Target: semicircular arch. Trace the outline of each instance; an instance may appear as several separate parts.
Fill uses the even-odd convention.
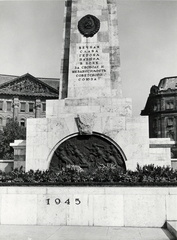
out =
[[[113,140],[109,137],[101,133],[95,132],[91,135],[80,135],[78,132],[73,134],[69,135],[58,142],[53,148],[50,152],[48,156],[47,161],[49,164],[49,168],[56,167],[60,169],[65,165],[79,165],[82,167],[88,168],[92,165],[102,164],[106,165],[111,163],[123,168],[126,169],[125,161],[127,160],[126,156],[120,146]]]

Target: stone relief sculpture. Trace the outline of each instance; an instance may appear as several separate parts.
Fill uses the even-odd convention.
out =
[[[78,114],[76,119],[75,119],[77,124],[78,130],[80,135],[90,135],[92,134],[92,130],[94,125],[94,121],[95,117],[94,114]]]
[[[37,83],[27,78],[25,79],[23,79],[19,81],[13,82],[12,84],[10,83],[4,87],[0,89],[2,90],[0,91],[11,92],[17,92],[26,93],[30,92],[35,93],[44,93],[49,92],[49,89],[41,84],[39,83]]]
[[[125,163],[123,158],[121,154],[117,148],[111,143],[105,139],[99,136],[95,135],[89,135],[91,136],[86,135],[84,136],[78,135],[67,140],[60,145],[59,146],[54,153],[50,165],[50,169],[56,170],[56,171],[61,169],[67,165],[78,165],[84,169],[91,169],[97,167],[101,165],[105,165],[106,166],[112,164],[119,168],[125,169]]]

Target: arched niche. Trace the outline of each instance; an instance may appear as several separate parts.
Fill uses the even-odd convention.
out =
[[[102,134],[96,133],[91,134],[93,135],[84,135],[74,134],[65,138],[56,145],[51,154],[49,169],[57,171],[61,169],[67,165],[78,165],[84,169],[96,168],[100,165],[108,165],[113,164],[120,168],[126,170],[126,164],[125,166],[126,157],[121,148],[112,140],[108,137]]]

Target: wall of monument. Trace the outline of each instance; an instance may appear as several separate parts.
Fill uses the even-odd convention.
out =
[[[64,100],[56,101],[50,101],[51,110],[49,106],[48,114],[50,114],[50,118],[34,120],[36,119],[28,119],[26,156],[26,170],[35,169],[39,169],[43,170],[48,169],[54,152],[64,139],[70,138],[74,134],[80,134],[75,120],[78,115],[83,116],[86,112],[87,117],[89,117],[90,124],[92,124],[92,131],[102,136],[102,135],[106,136],[116,143],[121,148],[127,158],[126,165],[127,169],[135,169],[138,162],[140,165],[149,164],[153,164],[162,166],[165,165],[171,165],[170,152],[170,148],[163,148],[163,142],[160,147],[158,145],[153,149],[149,149],[148,122],[147,117],[140,117],[132,118],[122,105],[126,103],[126,99],[120,99],[120,109],[122,109],[122,116],[120,115],[121,111],[113,111],[107,112],[107,110],[96,114],[93,112],[93,108],[100,108],[100,106],[83,106],[84,111],[81,110],[82,106],[69,106],[68,111],[65,107]],[[79,114],[74,110],[80,108]],[[62,114],[62,108],[66,110]],[[170,144],[170,140],[167,138],[168,144]],[[60,116],[57,118],[56,113]],[[154,139],[154,143],[158,140]],[[115,109],[113,107],[109,109]],[[58,105],[61,109],[59,110]]]
[[[150,187],[152,188],[144,187],[74,187],[13,187],[0,187],[0,224],[38,225],[69,225],[92,226],[115,226],[138,227],[163,227],[167,220],[177,220],[177,208],[175,208],[177,200],[177,189],[168,187]]]

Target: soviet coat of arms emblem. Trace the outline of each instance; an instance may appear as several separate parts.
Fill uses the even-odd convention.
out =
[[[92,15],[87,15],[83,17],[79,20],[78,24],[78,28],[81,34],[82,34],[86,37],[92,37],[99,31],[100,27],[100,23],[99,19]]]

